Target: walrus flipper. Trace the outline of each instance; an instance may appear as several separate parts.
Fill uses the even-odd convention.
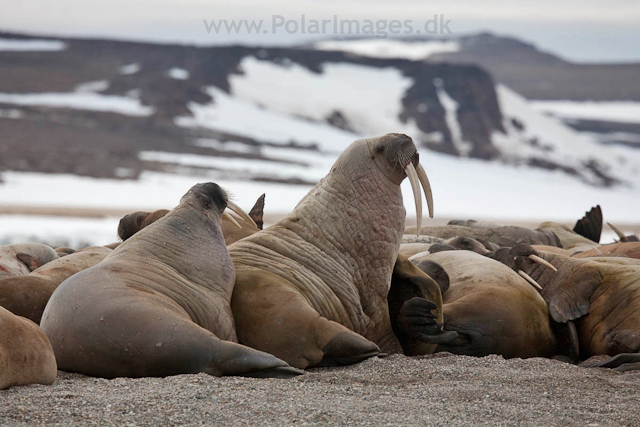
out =
[[[598,205],[585,213],[584,217],[577,221],[573,229],[573,231],[580,235],[597,243],[600,242],[603,224],[603,217],[601,207]]]
[[[250,211],[248,215],[252,218],[256,225],[258,229],[263,230],[263,219],[265,199],[266,195],[263,193],[257,200],[255,204]]]
[[[599,367],[600,368],[609,368],[618,371],[622,372],[634,370],[640,370],[640,353],[621,353],[603,362],[599,362],[591,364],[585,364],[582,366],[589,368]]]

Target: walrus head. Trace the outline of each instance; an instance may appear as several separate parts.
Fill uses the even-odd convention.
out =
[[[134,212],[136,213],[129,214],[123,217],[120,221],[118,227],[118,235],[123,241],[126,240],[142,228],[142,222],[146,219],[150,212]]]
[[[417,225],[417,235],[419,235],[421,226],[422,216],[422,199],[420,189],[421,184],[426,197],[430,218],[433,218],[433,201],[431,187],[426,172],[419,162],[419,154],[412,140],[409,136],[402,134],[391,133],[378,138],[367,139],[367,144],[372,159],[379,168],[395,183],[399,185],[407,176],[411,184],[416,205]]]
[[[194,185],[181,199],[181,203],[189,202],[189,201],[198,203],[204,208],[216,212],[220,215],[223,215],[223,213],[227,207],[228,201],[227,193],[215,183],[208,182]]]

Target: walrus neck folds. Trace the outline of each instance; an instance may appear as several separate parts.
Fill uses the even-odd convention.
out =
[[[265,251],[264,257],[275,258],[282,267],[271,264],[268,268],[274,271],[282,271],[295,267],[298,287],[316,311],[326,318],[336,321],[375,342],[385,341],[392,327],[381,336],[370,336],[369,330],[381,331],[380,325],[388,320],[388,313],[382,313],[376,308],[381,306],[380,301],[386,301],[393,269],[403,234],[406,212],[403,204],[400,186],[393,183],[373,162],[365,144],[349,148],[337,161],[331,171],[297,206],[293,212],[275,225],[231,246],[230,252],[235,263],[255,263],[256,248],[251,243],[261,245]]]
[[[136,241],[146,241],[145,244],[131,245],[129,240],[123,242],[118,252],[127,251],[131,247],[145,256],[155,258],[174,269],[183,276],[188,278],[198,285],[209,288],[214,284],[226,284],[230,294],[235,276],[230,262],[223,262],[219,264],[230,268],[219,268],[205,276],[203,272],[210,271],[212,265],[216,265],[216,261],[227,261],[228,257],[219,222],[212,213],[205,211],[200,207],[196,206],[197,202],[185,201],[165,216],[136,234]],[[207,258],[194,257],[190,263],[180,262],[184,254],[209,254]],[[174,241],[176,236],[188,236],[180,241],[181,245],[177,246],[167,243]],[[161,245],[157,244],[158,240],[166,243]],[[220,289],[214,286],[214,290]]]

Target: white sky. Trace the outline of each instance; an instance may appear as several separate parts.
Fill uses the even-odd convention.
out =
[[[156,41],[173,41],[185,43],[214,44],[233,42],[264,44],[289,44],[310,39],[308,34],[288,34],[282,29],[274,34],[208,34],[202,20],[225,19],[265,20],[265,26],[270,26],[273,14],[297,21],[303,13],[307,20],[329,19],[336,14],[339,19],[412,20],[417,27],[436,14],[444,14],[446,20],[451,20],[449,27],[455,35],[484,30],[513,35],[535,43],[541,49],[560,54],[568,59],[598,61],[618,61],[640,60],[640,0],[530,0],[526,1],[484,0],[433,0],[428,2],[412,0],[360,0],[348,2],[337,0],[312,1],[308,0],[280,0],[275,4],[255,0],[166,0],[95,1],[87,0],[0,0],[0,29],[45,34],[56,34]]]

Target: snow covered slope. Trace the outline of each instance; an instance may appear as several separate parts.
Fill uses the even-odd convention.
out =
[[[63,48],[40,53],[57,59],[25,74],[21,81],[12,81],[17,72],[0,70],[0,204],[132,209],[171,208],[194,183],[213,180],[230,190],[240,205],[248,209],[260,194],[267,193],[267,211],[282,213],[289,211],[321,177],[327,174],[339,153],[355,140],[396,131],[413,137],[433,185],[437,216],[535,220],[574,220],[593,205],[601,203],[608,221],[635,222],[640,203],[640,152],[626,146],[602,145],[594,135],[577,132],[504,85],[495,83],[487,72],[473,65],[436,64],[423,61],[421,56],[459,47],[425,43],[402,47],[394,41],[355,44],[341,52],[338,45],[325,44],[318,49],[228,47],[202,48],[102,41],[65,40],[47,41]],[[18,64],[31,58],[26,51],[0,51],[4,63]],[[87,226],[102,230],[104,223],[89,222]],[[407,208],[413,204],[410,192],[405,191]]]

